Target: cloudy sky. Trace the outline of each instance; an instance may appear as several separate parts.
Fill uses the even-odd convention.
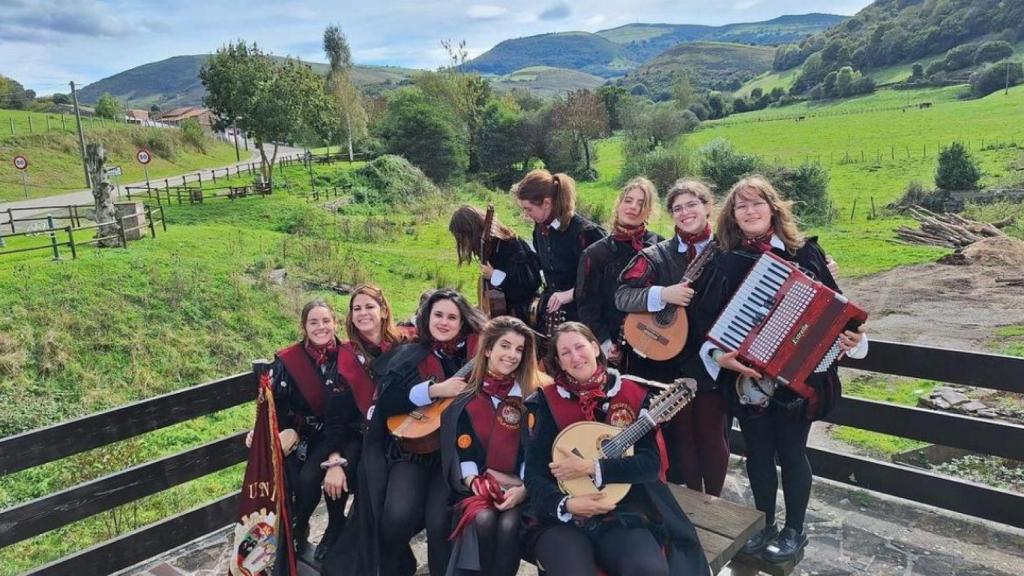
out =
[[[863,0],[643,0],[529,0],[506,2],[495,0],[421,0],[263,1],[178,0],[174,2],[99,0],[0,0],[0,72],[43,94],[67,90],[70,79],[84,85],[130,68],[176,55],[206,53],[240,37],[276,54],[297,56],[307,60],[323,61],[320,38],[325,25],[336,22],[348,37],[356,63],[435,68],[446,61],[441,39],[465,40],[471,57],[482,53],[501,40],[547,32],[583,30],[592,32],[634,22],[720,24],[765,20],[786,14],[821,12],[851,15],[870,2]]]

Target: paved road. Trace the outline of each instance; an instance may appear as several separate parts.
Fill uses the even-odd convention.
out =
[[[0,222],[3,226],[3,231],[10,231],[6,210],[15,209],[16,218],[40,214],[46,214],[51,208],[72,205],[93,204],[93,198],[91,190],[83,189],[81,190],[53,196],[18,201],[0,202]],[[225,169],[229,169],[233,172],[237,166],[246,166],[253,162],[259,163],[259,154],[257,150],[252,150],[250,158],[244,161],[214,168],[199,170],[158,179],[151,179],[151,186],[162,185],[165,179],[174,184],[182,184],[182,178],[187,182],[213,182],[213,172],[217,172],[218,177],[223,177]],[[277,159],[287,156],[301,155],[305,150],[298,148],[279,146]],[[147,185],[145,181],[130,183],[120,183],[121,192],[123,196],[125,186],[140,187]],[[21,230],[25,228],[20,223],[16,223],[16,229]],[[16,210],[29,207],[39,210]]]

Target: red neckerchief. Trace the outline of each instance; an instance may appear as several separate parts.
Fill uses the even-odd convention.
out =
[[[606,367],[600,364],[593,375],[583,382],[578,381],[564,372],[559,373],[555,379],[555,383],[568,391],[577,397],[582,411],[588,421],[595,421],[594,412],[600,400],[607,398],[604,388],[607,377]]]
[[[742,247],[751,251],[758,251],[764,253],[772,250],[771,240],[774,233],[773,229],[770,229],[762,235],[750,238],[744,238],[741,243]]]
[[[637,226],[627,226],[616,223],[612,235],[613,239],[617,241],[631,244],[635,251],[639,251],[644,248],[644,240],[646,233],[646,224],[641,224]]]
[[[376,358],[391,348],[391,343],[384,340],[381,340],[380,344],[375,344],[365,339],[362,335],[357,332],[355,335],[355,340],[357,340],[361,349],[367,357],[366,360],[368,362]]]
[[[487,394],[500,400],[504,400],[509,394],[515,383],[515,377],[514,373],[506,376],[502,376],[494,373],[488,370],[483,380],[482,389]]]
[[[677,227],[676,230],[681,242],[687,243],[687,255],[688,261],[692,262],[697,255],[696,250],[697,244],[709,240],[712,232],[710,223],[706,223],[704,229],[699,232],[694,234],[686,233]]]
[[[337,348],[337,341],[333,337],[325,346],[315,346],[308,338],[304,340],[304,347],[306,351],[315,362],[318,367],[325,365],[336,352]]]
[[[446,356],[451,357],[455,356],[464,345],[466,341],[465,337],[457,337],[445,342],[434,341],[432,344],[432,350],[436,353],[438,352]]]

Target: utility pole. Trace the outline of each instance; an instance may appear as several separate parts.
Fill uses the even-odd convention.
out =
[[[238,133],[237,124],[233,122],[232,127],[234,138],[234,146],[236,154],[236,162],[240,162],[240,157],[238,141]]]
[[[76,118],[77,128],[84,174],[87,188],[92,188],[90,176],[86,159],[85,144],[77,95],[75,83],[71,80],[70,87],[73,98],[74,109]]]
[[[1008,94],[1010,70],[1011,63],[1008,61],[1004,63],[1005,69],[1005,80],[1004,95]]]

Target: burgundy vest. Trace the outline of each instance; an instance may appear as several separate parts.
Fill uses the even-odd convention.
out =
[[[280,358],[286,369],[299,388],[304,398],[316,416],[323,417],[326,409],[327,401],[327,390],[323,383],[315,362],[305,351],[303,343],[299,342],[277,352],[278,359]]]
[[[476,436],[486,450],[486,468],[500,471],[518,477],[517,468],[520,438],[520,428],[524,413],[522,398],[510,396],[503,400],[495,407],[490,396],[480,391],[466,406]]]

